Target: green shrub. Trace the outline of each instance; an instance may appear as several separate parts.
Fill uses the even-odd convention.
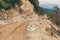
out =
[[[40,15],[44,15],[45,13],[45,9],[39,6],[37,7],[35,7],[36,12]]]
[[[39,5],[39,1],[37,0],[29,0],[31,3],[31,5],[32,3],[35,7]]]
[[[20,5],[21,0],[0,0],[0,10],[3,9],[7,10],[15,6],[15,4],[19,4]]]
[[[60,10],[58,6],[54,6],[53,9],[49,14],[50,17],[52,22],[53,22],[59,26],[60,24]]]
[[[39,15],[44,15],[45,11],[45,9],[39,6],[39,1],[37,0],[29,0],[31,3],[32,4],[34,5],[35,10],[38,14]]]

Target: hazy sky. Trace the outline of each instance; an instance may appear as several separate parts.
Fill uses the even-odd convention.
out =
[[[40,0],[38,1],[42,4],[46,3],[44,4],[52,4],[50,3],[56,4],[60,4],[60,0]]]
[[[51,8],[56,5],[60,7],[60,0],[39,0],[40,4],[40,6],[41,6],[45,8],[48,7],[46,8],[50,8],[51,6]]]

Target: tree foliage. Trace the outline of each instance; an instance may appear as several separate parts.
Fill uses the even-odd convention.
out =
[[[58,6],[54,6],[53,9],[53,11],[49,13],[49,15],[52,20],[52,22],[53,22],[58,25],[60,25],[60,10]]]
[[[38,6],[39,4],[38,0],[29,0],[31,3],[32,5],[33,3],[34,7]]]
[[[59,8],[58,6],[54,6],[53,8],[54,12],[56,9],[56,11],[60,9]]]
[[[14,6],[16,5],[14,4],[19,4],[20,2],[20,0],[0,0],[0,10],[3,9],[7,10]]]
[[[39,6],[39,1],[37,0],[28,0],[32,3],[30,4],[33,4],[36,12],[38,12],[39,15],[43,15],[45,13],[45,9]]]

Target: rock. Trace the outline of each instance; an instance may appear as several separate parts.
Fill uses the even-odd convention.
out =
[[[32,32],[38,30],[39,29],[38,26],[40,25],[37,21],[35,22],[28,23],[30,24],[27,26],[27,30]]]
[[[37,28],[31,25],[29,26],[27,26],[27,30],[31,32],[38,30],[37,29]]]
[[[6,25],[5,28],[2,28],[4,32],[2,33],[2,35],[1,35],[4,40],[5,38],[6,37],[6,40],[9,40],[9,37],[10,37],[10,39],[14,39],[15,40],[16,39],[16,40],[21,40],[21,39],[24,39],[25,40],[24,38],[26,38],[26,40],[57,40],[55,38],[51,38],[52,37],[51,35],[49,36],[49,34],[46,33],[45,29],[48,27],[51,28],[51,25],[49,25],[49,22],[46,20],[47,17],[46,15],[43,16],[41,15],[41,16],[38,16],[34,10],[34,6],[29,2],[29,0],[22,0],[23,4],[20,7],[22,9],[22,14],[19,14],[19,12],[14,9],[13,8],[5,12],[5,11],[2,13],[2,15],[4,19],[7,19],[8,18],[8,20],[6,20],[6,21],[8,21],[8,22],[5,22],[5,20],[3,20],[2,21],[0,20],[0,24]],[[11,22],[12,24],[7,26],[6,24],[10,24]],[[24,36],[23,34],[25,34],[25,37]],[[10,35],[10,32],[12,35]],[[8,33],[9,35],[7,35]],[[22,21],[22,24],[21,21]],[[24,26],[22,27],[22,26]],[[12,27],[10,28],[10,27]],[[22,30],[24,30],[22,31]],[[8,36],[6,37],[6,36]],[[7,38],[8,37],[8,39]],[[28,39],[27,38],[28,37]],[[20,39],[20,38],[22,38]],[[20,12],[21,12],[21,11]],[[4,30],[5,29],[5,30]],[[12,29],[12,30],[11,29]],[[2,30],[1,30],[2,31]],[[5,33],[6,32],[6,33]],[[5,34],[6,34],[6,35]],[[24,38],[23,38],[24,37]]]
[[[21,9],[25,10],[23,11],[28,11],[29,10],[30,12],[30,9],[33,9],[33,6],[28,0],[24,1],[26,0],[22,0],[23,4],[22,3]]]

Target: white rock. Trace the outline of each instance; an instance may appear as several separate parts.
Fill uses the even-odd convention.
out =
[[[32,32],[33,31],[37,30],[37,27],[33,25],[28,25],[27,28],[27,30]]]

